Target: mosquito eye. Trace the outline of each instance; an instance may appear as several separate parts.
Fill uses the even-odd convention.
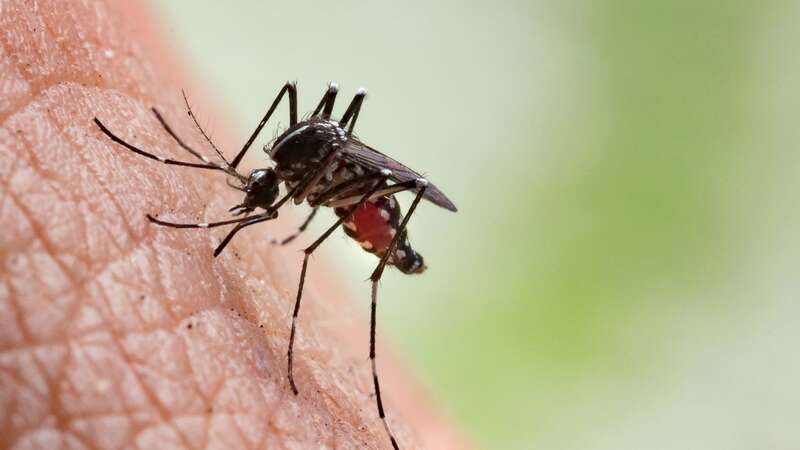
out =
[[[277,178],[274,171],[271,169],[259,169],[251,172],[248,182],[248,187],[251,188],[265,186],[271,186],[277,184]]]

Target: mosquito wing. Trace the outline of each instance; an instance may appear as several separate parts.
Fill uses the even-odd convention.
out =
[[[388,169],[392,171],[391,179],[397,182],[403,182],[412,180],[423,177],[421,175],[401,163],[361,142],[351,138],[347,143],[340,154],[345,160],[360,165],[366,169],[370,169],[376,171],[383,169]],[[430,182],[424,194],[424,198],[445,209],[456,212],[457,208],[448,197]]]

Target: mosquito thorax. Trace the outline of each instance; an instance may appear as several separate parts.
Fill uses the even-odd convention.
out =
[[[249,209],[253,209],[257,207],[265,209],[269,208],[275,201],[279,194],[279,186],[280,180],[273,169],[269,168],[265,169],[257,169],[250,172],[247,182],[244,188],[245,193],[245,198],[242,205]]]
[[[336,122],[326,119],[316,118],[301,122],[291,127],[278,137],[272,147],[268,151],[272,160],[276,161],[276,171],[281,179],[292,181],[302,179],[308,170],[318,165],[330,150],[343,146],[347,139],[346,132]]]

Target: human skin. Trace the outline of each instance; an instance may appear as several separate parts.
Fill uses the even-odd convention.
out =
[[[103,136],[91,121],[96,116],[123,138],[161,156],[190,160],[158,125],[148,107],[157,106],[183,140],[212,155],[185,113],[178,90],[188,87],[195,111],[216,111],[180,68],[149,14],[137,2],[0,1],[0,330],[0,448],[31,449],[137,448],[158,449],[233,448],[237,449],[388,448],[390,444],[376,413],[368,357],[368,323],[337,286],[322,257],[312,259],[295,349],[295,378],[301,393],[294,397],[286,380],[286,347],[301,258],[300,245],[282,248],[271,245],[268,236],[284,237],[303,219],[283,209],[279,220],[243,230],[220,257],[210,254],[227,230],[174,230],[148,224],[145,212],[178,221],[226,219],[226,209],[241,200],[241,194],[227,187],[221,173],[167,166],[126,151]],[[463,441],[380,339],[377,353],[385,406],[401,448],[464,449]],[[231,139],[216,127],[213,138],[230,156],[246,137]],[[366,285],[360,301],[368,302]]]

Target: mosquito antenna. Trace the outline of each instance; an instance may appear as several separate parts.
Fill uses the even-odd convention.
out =
[[[189,146],[176,134],[163,117],[159,111],[155,107],[151,107],[151,111],[152,111],[159,122],[165,130],[176,142],[182,148],[197,158],[204,162],[208,164],[212,163],[212,162]]]
[[[198,130],[199,130],[206,140],[217,154],[225,163],[228,167],[232,169],[232,167],[230,163],[216,146],[201,126],[198,121],[192,110],[187,97],[185,90],[181,90],[187,109],[189,117],[190,116]]]

